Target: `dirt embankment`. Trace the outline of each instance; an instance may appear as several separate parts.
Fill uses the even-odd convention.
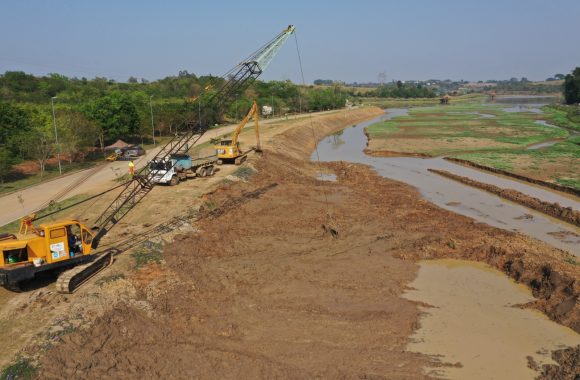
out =
[[[561,220],[580,227],[580,211],[573,210],[571,207],[564,207],[556,203],[545,202],[535,197],[530,196],[513,189],[506,189],[493,185],[484,183],[462,176],[457,175],[444,170],[428,169],[429,171],[465,184],[474,187],[487,191],[500,197],[517,203]]]
[[[63,342],[46,354],[40,376],[44,378],[164,378],[326,378],[425,379],[422,369],[436,359],[405,351],[407,339],[417,326],[419,311],[414,303],[401,297],[406,285],[417,275],[416,259],[451,257],[485,261],[532,287],[538,299],[533,305],[561,323],[580,331],[579,309],[574,301],[579,295],[577,268],[562,262],[562,252],[522,235],[496,229],[437,207],[422,199],[416,190],[404,184],[382,178],[366,166],[336,162],[320,166],[337,174],[337,182],[317,181],[314,177],[320,167],[308,160],[316,139],[347,125],[337,120],[316,125],[314,137],[309,121],[274,138],[274,151],[265,151],[260,159],[249,163],[256,171],[247,182],[227,183],[204,198],[200,216],[192,232],[179,237],[163,251],[168,270],[180,279],[176,285],[157,289],[155,297],[150,295],[146,282],[136,282],[138,301],[145,300],[150,307],[142,309],[120,305],[88,327],[63,337]],[[328,222],[327,213],[339,235],[334,238],[321,227]]]
[[[507,171],[475,163],[471,161],[467,160],[450,157],[445,157],[446,160],[468,166],[487,171],[518,179],[524,181],[559,191],[564,192],[578,196],[580,196],[580,190],[565,186],[532,178]]]

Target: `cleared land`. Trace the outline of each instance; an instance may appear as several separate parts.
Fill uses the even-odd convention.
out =
[[[118,257],[117,263],[75,294],[65,297],[41,289],[8,299],[2,311],[4,340],[15,347],[21,331],[36,331],[38,336],[29,332],[27,353],[39,358],[41,378],[367,378],[422,379],[425,366],[446,365],[435,358],[405,350],[410,335],[417,329],[420,312],[417,304],[401,296],[418,271],[415,260],[446,257],[484,261],[531,288],[537,300],[525,306],[543,311],[552,319],[579,332],[579,308],[574,301],[578,296],[578,270],[562,252],[520,234],[499,230],[439,208],[422,199],[412,187],[380,177],[362,165],[339,163],[323,164],[323,170],[336,174],[337,182],[317,181],[315,177],[320,167],[308,160],[317,138],[364,119],[380,115],[380,110],[367,109],[294,123],[278,130],[283,133],[267,139],[266,152],[233,172],[231,176],[215,177],[211,186],[203,181],[186,182],[175,188],[160,187],[128,216],[112,240],[146,238],[145,243]],[[160,223],[168,227],[159,235],[143,234]],[[339,233],[334,239],[321,226],[334,227]],[[19,315],[18,326],[10,325],[10,316]],[[20,367],[30,371],[32,362],[20,361]]]
[[[461,104],[457,105],[411,108],[408,115],[372,125],[366,131],[369,137],[368,150],[370,154],[387,156],[400,155],[449,156],[465,159],[484,165],[511,171],[530,177],[574,187],[580,189],[580,136],[571,137],[567,130],[542,124],[542,120],[549,123],[558,116],[553,113],[542,114],[525,108],[507,111],[510,106],[500,105]],[[551,142],[554,144],[538,149],[528,149],[529,147],[542,142]]]

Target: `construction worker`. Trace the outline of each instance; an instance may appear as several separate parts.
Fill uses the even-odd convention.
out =
[[[132,176],[134,176],[134,164],[132,160],[131,160],[128,165],[129,169],[129,174]]]

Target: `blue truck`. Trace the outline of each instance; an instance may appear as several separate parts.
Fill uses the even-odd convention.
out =
[[[176,185],[181,181],[191,178],[200,177],[213,176],[216,170],[215,166],[217,162],[217,156],[211,156],[199,158],[193,158],[187,154],[172,154],[170,159],[162,160],[154,160],[149,163],[149,171],[153,174],[152,181],[158,184],[166,184],[172,186]]]

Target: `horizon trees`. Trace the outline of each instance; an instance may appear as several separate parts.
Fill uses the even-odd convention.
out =
[[[564,83],[564,94],[565,100],[567,104],[573,104],[580,103],[580,67],[576,67],[571,74],[566,75]]]

